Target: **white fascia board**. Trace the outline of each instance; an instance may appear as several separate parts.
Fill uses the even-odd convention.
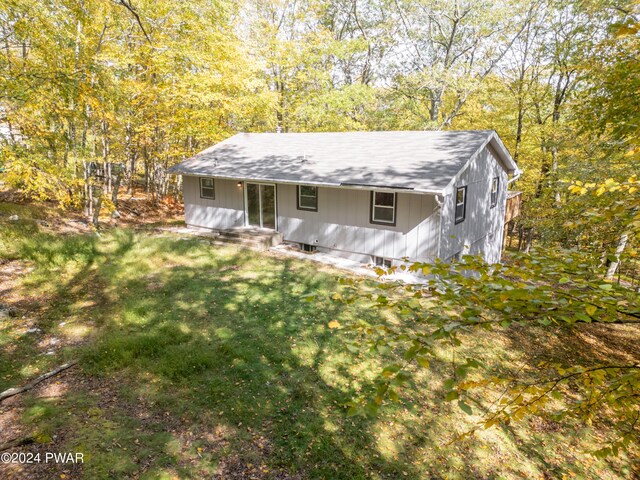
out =
[[[452,179],[444,190],[449,193],[459,178],[479,155],[486,148],[491,144],[495,150],[497,146],[498,153],[504,156],[503,159],[496,159],[508,174],[515,174],[520,172],[520,171],[506,148],[495,131],[494,131],[468,160]],[[503,162],[505,158],[508,162]],[[509,166],[505,164],[509,162]]]
[[[381,191],[386,191],[400,193],[412,193],[430,195],[443,195],[444,189],[408,189],[367,185],[344,185],[339,183],[286,180],[273,178],[254,178],[238,176],[222,176],[218,175],[174,172],[177,174],[189,177],[203,177],[246,182],[286,184],[293,185],[305,185],[322,187],[350,189],[354,190]]]

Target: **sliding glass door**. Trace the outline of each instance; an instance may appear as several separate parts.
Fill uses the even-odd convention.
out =
[[[269,229],[276,229],[276,194],[275,185],[269,184],[246,183],[246,196],[247,222],[249,226],[254,226]]]

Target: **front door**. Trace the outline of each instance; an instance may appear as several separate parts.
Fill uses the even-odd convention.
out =
[[[252,226],[269,229],[276,229],[276,194],[275,185],[269,184],[247,183],[246,185],[247,225]]]

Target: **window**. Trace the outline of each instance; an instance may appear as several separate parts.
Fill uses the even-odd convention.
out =
[[[371,214],[370,223],[377,224],[382,224],[395,225],[396,203],[396,193],[386,192],[371,192]]]
[[[392,260],[383,257],[375,256],[374,257],[374,262],[376,266],[379,266],[387,268],[391,268],[392,266]]]
[[[465,217],[466,209],[466,198],[467,186],[457,188],[456,193],[455,221],[456,225],[461,222],[464,221]]]
[[[307,243],[302,243],[301,245],[301,249],[305,252],[310,252],[308,253],[314,252],[318,249],[317,248],[315,245],[305,244]]]
[[[318,207],[317,202],[318,198],[317,197],[317,187],[311,186],[299,185],[297,188],[297,209],[302,210],[317,211]]]
[[[499,189],[499,178],[495,176],[492,180],[491,189],[491,208],[495,207],[497,204]]]
[[[200,178],[200,194],[201,198],[210,199],[215,199],[214,178]]]

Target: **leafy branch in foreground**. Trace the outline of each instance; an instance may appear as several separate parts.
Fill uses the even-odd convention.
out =
[[[420,263],[378,271],[380,276],[400,269],[424,275],[424,283],[404,284],[383,281],[372,291],[365,291],[359,280],[343,279],[344,293],[335,297],[338,301],[351,302],[363,297],[369,300],[373,308],[390,311],[404,322],[410,322],[420,327],[418,333],[400,326],[376,325],[361,321],[346,327],[353,329],[358,338],[349,349],[364,348],[381,352],[392,350],[402,355],[402,361],[385,366],[378,376],[373,393],[351,401],[348,415],[375,414],[386,401],[398,401],[400,390],[411,380],[413,371],[428,367],[432,361],[441,361],[436,352],[444,347],[453,349],[452,374],[445,383],[444,401],[455,401],[466,414],[475,414],[472,405],[477,405],[481,413],[473,427],[457,438],[469,435],[477,430],[521,420],[533,414],[556,420],[572,417],[590,424],[596,418],[612,423],[617,435],[593,454],[597,456],[617,455],[619,451],[640,444],[640,355],[627,354],[624,360],[573,359],[569,362],[553,358],[525,365],[517,373],[494,372],[477,358],[456,359],[455,350],[465,342],[471,342],[473,333],[480,330],[507,329],[518,326],[534,326],[549,329],[573,329],[577,332],[587,324],[596,323],[610,327],[614,325],[635,329],[640,321],[640,299],[637,291],[623,284],[613,284],[604,279],[606,267],[600,266],[586,252],[559,250],[539,250],[529,254],[515,253],[505,265],[487,265],[478,257],[467,256],[451,264],[439,261],[434,264]],[[611,207],[625,222],[625,231],[633,244],[639,223],[638,179],[633,177],[625,182],[606,181],[599,185],[578,185],[570,187],[574,193],[598,198],[605,194],[626,194],[625,206],[613,201]],[[587,218],[607,217],[606,206]]]

